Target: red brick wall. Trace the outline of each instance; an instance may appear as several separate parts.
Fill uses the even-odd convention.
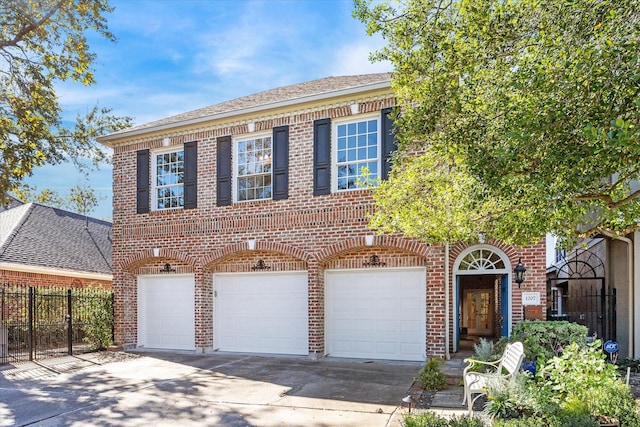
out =
[[[444,355],[445,286],[444,249],[400,236],[376,236],[373,247],[365,246],[364,236],[374,233],[368,229],[367,217],[374,209],[369,190],[361,190],[313,197],[313,139],[312,124],[314,119],[351,115],[350,108],[339,106],[299,112],[272,118],[255,119],[255,130],[270,129],[274,126],[289,124],[289,199],[237,203],[223,207],[216,207],[216,136],[247,133],[247,124],[213,123],[203,130],[188,130],[176,135],[155,135],[129,142],[127,146],[117,146],[114,151],[114,190],[113,237],[114,287],[116,294],[116,343],[134,345],[137,341],[137,310],[136,275],[155,273],[167,262],[180,273],[194,273],[196,283],[196,347],[206,349],[213,347],[213,313],[212,282],[214,273],[248,271],[260,258],[272,267],[271,271],[307,270],[309,283],[309,352],[324,354],[324,270],[336,268],[363,268],[363,262],[375,253],[390,267],[424,266],[427,270],[426,318],[427,354]],[[136,149],[161,147],[164,136],[169,136],[173,145],[198,140],[198,208],[136,214]],[[530,282],[539,281],[544,289],[544,252],[540,256],[541,269],[538,273],[537,247],[522,250],[523,261],[531,267]],[[393,97],[360,102],[360,112],[373,112],[395,104]],[[249,252],[246,241],[256,239],[256,249]],[[506,246],[511,257],[518,257],[515,249]],[[153,258],[153,248],[160,248],[160,257]]]
[[[0,284],[5,284],[15,286],[22,286],[27,287],[31,286],[44,288],[49,287],[77,288],[86,287],[91,287],[105,289],[111,289],[112,285],[111,281],[100,280],[62,276],[4,270],[0,270]]]

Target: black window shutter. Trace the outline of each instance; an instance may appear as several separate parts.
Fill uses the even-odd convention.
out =
[[[137,214],[148,213],[150,209],[150,199],[149,194],[150,190],[149,187],[150,183],[149,179],[150,173],[149,165],[150,153],[149,149],[146,149],[137,151],[137,162],[136,166],[137,180]]]
[[[381,148],[382,158],[381,179],[385,180],[388,179],[392,164],[392,153],[397,150],[397,146],[394,132],[392,108],[386,108],[381,111],[381,135],[382,139]]]
[[[231,205],[232,201],[232,155],[231,136],[217,137],[217,206],[224,206]]]
[[[197,207],[197,141],[192,141],[184,144],[184,209],[192,209]]]
[[[275,200],[288,198],[288,179],[289,135],[289,126],[281,126],[273,128],[273,167],[272,198]]]
[[[313,195],[321,195],[330,194],[331,190],[331,122],[329,118],[324,119],[315,120],[313,125],[314,131],[313,173],[314,181]]]

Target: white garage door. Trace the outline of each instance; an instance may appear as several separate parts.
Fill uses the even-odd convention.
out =
[[[265,273],[261,273],[225,274],[216,274],[214,278],[214,340],[216,348],[223,351],[308,355],[308,287],[307,273]]]
[[[340,357],[425,361],[426,339],[426,271],[422,268],[416,269],[385,269],[326,272],[325,317],[326,326],[325,335],[326,353],[331,356]]]
[[[195,281],[193,275],[173,275],[169,276],[138,276],[138,346],[161,349],[195,350],[195,331],[194,300]]]

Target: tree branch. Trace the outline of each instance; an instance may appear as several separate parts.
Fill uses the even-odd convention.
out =
[[[29,33],[33,31],[41,26],[62,7],[62,5],[66,0],[59,0],[42,18],[41,20],[37,21],[29,20],[28,24],[23,26],[21,30],[17,32],[14,38],[10,40],[6,40],[0,41],[0,49],[8,47],[13,47],[17,46],[20,41]]]

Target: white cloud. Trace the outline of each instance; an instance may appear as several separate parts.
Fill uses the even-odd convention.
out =
[[[337,75],[349,75],[388,72],[393,70],[392,64],[387,61],[372,63],[369,59],[370,54],[380,49],[383,45],[383,39],[375,37],[367,37],[366,35],[362,38],[356,39],[349,43],[343,45],[334,52],[333,67],[331,73]]]

